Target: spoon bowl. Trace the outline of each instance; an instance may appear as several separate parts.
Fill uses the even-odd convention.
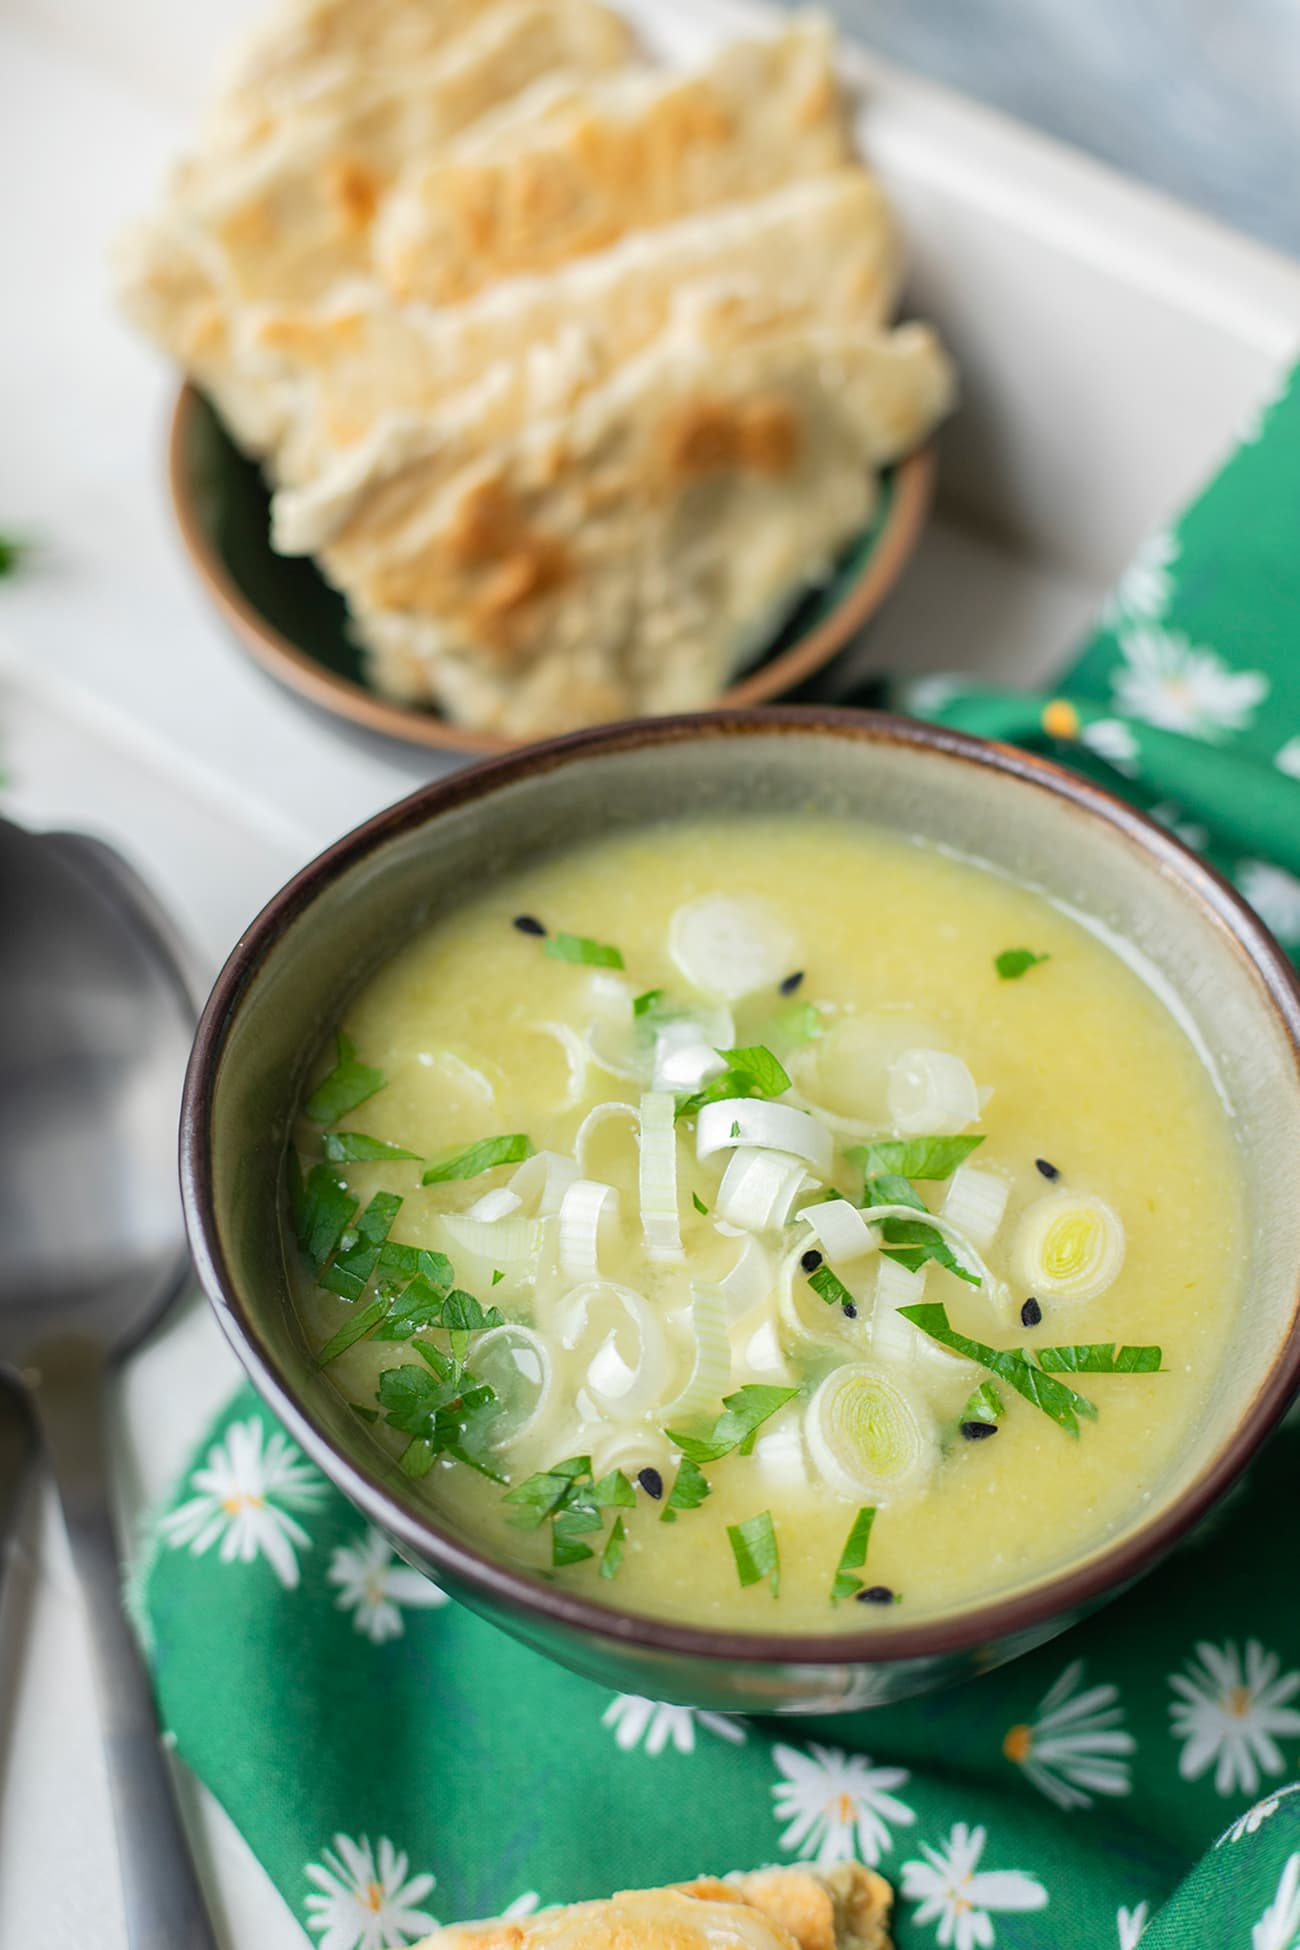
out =
[[[0,1261],[0,1361],[20,1370],[39,1366],[42,1351],[70,1336],[96,1344],[108,1358],[126,1352],[179,1292],[188,1264],[172,1175],[173,1123],[196,1013],[179,948],[147,892],[117,855],[94,841],[71,835],[34,836],[0,821],[0,875],[8,916],[0,974],[0,1179],[3,1192],[5,1253]]]

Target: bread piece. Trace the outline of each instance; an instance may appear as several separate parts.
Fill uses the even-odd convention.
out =
[[[408,172],[375,231],[377,269],[395,299],[459,304],[493,279],[550,269],[572,258],[600,250],[632,230],[663,225],[688,212],[763,193],[780,183],[845,165],[853,154],[831,63],[831,28],[822,18],[810,16],[773,38],[729,45],[699,75],[614,80],[594,89],[540,132],[522,132],[513,144],[498,143],[484,159],[439,159]]]
[[[454,1925],[435,1932],[412,1950],[892,1950],[887,1926],[893,1897],[885,1879],[855,1862],[824,1872],[809,1868],[778,1868],[722,1881],[710,1878],[674,1889],[623,1893],[610,1899],[543,1911],[529,1918]]]
[[[261,454],[284,427],[284,401],[260,398],[266,379],[247,355],[240,319],[247,306],[267,303],[291,314],[323,300],[340,281],[368,273],[375,215],[408,156],[437,154],[480,118],[498,118],[505,103],[547,74],[584,75],[605,72],[627,59],[631,41],[622,20],[594,0],[513,0],[486,12],[424,64],[374,72],[358,64],[338,66],[326,84],[293,108],[265,118],[261,136],[239,148],[202,152],[179,170],[161,213],[124,238],[117,257],[118,296],[129,316],[212,394],[242,444]],[[546,121],[547,106],[535,102],[524,126]]]
[[[276,463],[280,481],[327,480],[339,459],[381,446],[392,419],[433,422],[459,391],[477,386],[486,404],[477,437],[494,441],[529,417],[569,408],[661,333],[686,286],[765,305],[772,318],[852,318],[873,327],[889,316],[901,272],[897,234],[877,182],[860,169],[846,169],[795,184],[756,201],[695,215],[662,230],[636,233],[612,249],[564,267],[549,277],[520,279],[491,287],[471,303],[435,313],[424,306],[396,306],[364,287],[311,314],[262,314],[250,327],[249,366],[255,359],[268,387],[283,388],[283,416],[291,430]]]
[[[822,575],[873,511],[877,468],[915,446],[952,401],[952,373],[931,332],[915,325],[887,335],[838,325],[747,331],[743,305],[703,304],[689,293],[667,333],[567,414],[537,424],[456,470],[446,427],[422,456],[415,445],[361,489],[332,507],[310,493],[277,497],[277,545],[319,551],[324,570],[348,596],[382,690],[411,700],[435,702],[457,719],[527,736],[623,715],[697,708],[710,700],[767,635],[806,581]]]
[[[771,1868],[731,1877],[723,1882],[703,1881],[687,1886],[688,1892],[709,1900],[735,1901],[737,1894],[783,1927],[803,1950],[891,1950],[888,1928],[893,1894],[885,1878],[858,1862],[846,1862],[823,1871],[811,1868]]]

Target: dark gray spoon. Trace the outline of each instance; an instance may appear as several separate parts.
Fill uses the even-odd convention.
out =
[[[183,952],[146,888],[111,849],[76,835],[34,835],[0,820],[0,1364],[26,1388],[57,1483],[89,1624],[115,1817],[129,1950],[216,1950],[162,1750],[149,1681],[121,1602],[121,1564],[106,1494],[104,1424],[106,1385],[114,1367],[180,1293],[188,1270],[173,1161],[179,1092],[197,1011]]]

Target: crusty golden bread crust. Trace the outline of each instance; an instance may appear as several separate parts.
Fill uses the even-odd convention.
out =
[[[773,1868],[725,1879],[706,1877],[665,1890],[624,1892],[608,1899],[544,1911],[523,1920],[502,1919],[456,1925],[437,1931],[412,1950],[892,1950],[888,1927],[893,1894],[884,1878],[859,1863],[847,1863],[825,1872],[805,1867]]]

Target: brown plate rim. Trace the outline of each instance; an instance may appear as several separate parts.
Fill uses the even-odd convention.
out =
[[[433,712],[392,702],[329,670],[271,624],[232,579],[201,518],[186,457],[190,430],[204,396],[187,381],[175,396],[168,436],[167,475],[170,506],[186,555],[206,595],[242,647],[271,677],[315,706],[344,721],[421,748],[491,756],[520,749],[531,741],[456,724]],[[832,611],[790,646],[738,680],[717,700],[721,708],[752,706],[772,700],[802,684],[836,656],[888,596],[919,542],[933,497],[936,460],[932,441],[895,464],[892,497],[885,523],[861,571]]]
[[[747,1666],[864,1667],[962,1654],[1075,1615],[1138,1577],[1191,1530],[1253,1457],[1300,1387],[1300,1268],[1291,1319],[1266,1376],[1235,1429],[1180,1496],[1136,1531],[1026,1590],[925,1622],[881,1622],[860,1633],[765,1633],[681,1625],[600,1604],[513,1570],[440,1530],[433,1515],[411,1511],[393,1499],[380,1473],[367,1467],[317,1426],[280,1375],[229,1275],[217,1230],[208,1134],[209,1113],[226,1037],[254,971],[295,918],[329,882],[402,832],[502,788],[584,758],[723,736],[774,736],[812,732],[874,744],[918,749],[1004,777],[1068,802],[1081,816],[1099,820],[1145,857],[1153,871],[1180,882],[1248,965],[1286,1036],[1300,1078],[1300,978],[1273,937],[1229,883],[1165,829],[1099,786],[1036,754],[932,724],[829,706],[783,707],[635,721],[584,731],[458,771],[413,793],[357,827],[308,864],[273,898],[243,934],[219,977],[201,1019],[186,1079],[181,1122],[181,1190],[195,1264],[218,1318],[264,1400],[342,1492],[405,1549],[493,1602],[619,1647]]]

